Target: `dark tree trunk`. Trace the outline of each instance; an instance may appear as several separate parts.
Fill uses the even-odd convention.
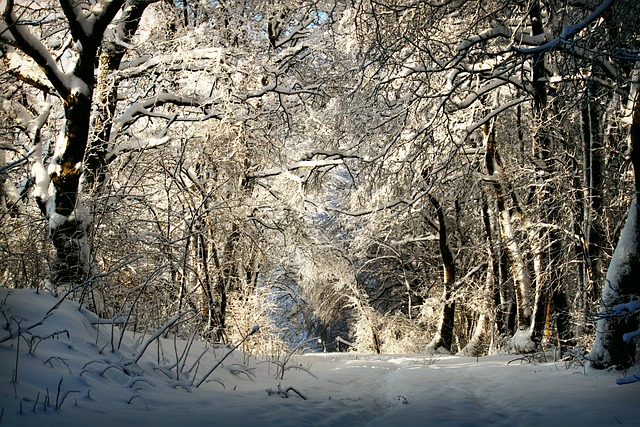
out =
[[[604,235],[599,219],[603,213],[602,187],[603,179],[602,152],[603,146],[598,103],[590,97],[585,102],[582,112],[582,129],[584,149],[583,184],[585,188],[583,214],[585,248],[587,289],[591,300],[595,300],[599,294],[599,287],[603,279],[602,269],[600,265],[600,260],[603,254],[604,240]],[[592,83],[591,87],[596,86]]]
[[[48,222],[56,257],[51,274],[53,285],[73,286],[83,283],[92,272],[91,254],[87,237],[88,218],[80,205],[78,195],[89,136],[93,91],[95,83],[95,63],[104,32],[124,4],[124,0],[115,0],[105,3],[88,18],[68,0],[60,0],[60,6],[67,21],[67,28],[70,34],[83,47],[78,52],[78,58],[72,72],[63,72],[37,37],[30,33],[29,26],[21,24],[13,9],[13,2],[8,2],[2,16],[18,48],[38,64],[62,100],[65,116],[65,126],[48,169],[49,177],[40,176],[37,185],[47,189],[47,195],[42,194],[37,202]]]
[[[39,202],[44,214],[49,220],[50,236],[56,252],[50,279],[57,286],[74,286],[86,281],[92,272],[91,252],[88,244],[87,231],[89,219],[84,217],[82,212],[77,209],[79,204],[78,195],[80,181],[83,170],[82,166],[88,138],[91,107],[91,92],[87,94],[70,94],[65,101],[65,118],[66,124],[63,137],[65,145],[61,154],[52,160],[52,171],[49,176],[53,189],[52,196],[56,203],[52,206],[44,200]]]
[[[435,209],[438,222],[439,247],[443,265],[443,299],[444,305],[438,329],[430,347],[434,349],[443,348],[449,352],[452,350],[455,320],[455,301],[451,299],[451,294],[455,279],[455,261],[448,242],[447,227],[443,210],[436,198],[429,196],[431,203]]]
[[[558,202],[553,196],[556,190],[551,183],[551,178],[555,173],[549,161],[553,148],[551,134],[548,122],[548,111],[549,107],[545,53],[541,52],[532,55],[534,112],[540,124],[534,136],[533,147],[533,155],[535,163],[536,174],[539,178],[536,196],[540,223],[549,222],[553,224],[560,224],[560,218]],[[531,338],[537,345],[543,340],[547,323],[547,319],[551,314],[548,309],[555,307],[551,303],[552,298],[563,299],[561,268],[562,245],[558,231],[554,228],[546,228],[538,231],[534,245],[536,249],[534,254],[536,275],[534,313],[531,326]],[[533,1],[530,12],[532,32],[534,36],[543,34],[544,30],[542,20],[541,2]]]
[[[103,184],[106,177],[108,163],[107,154],[110,147],[111,132],[113,124],[113,119],[116,109],[118,84],[114,74],[119,68],[123,58],[128,49],[125,44],[130,43],[137,30],[144,11],[153,1],[153,0],[128,2],[123,9],[119,36],[123,42],[109,41],[103,43],[98,60],[98,76],[96,84],[96,97],[92,136],[89,143],[85,160],[86,169],[84,179],[86,186],[90,189]]]

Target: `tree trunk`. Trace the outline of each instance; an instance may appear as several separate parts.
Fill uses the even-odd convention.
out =
[[[56,256],[50,276],[54,286],[76,287],[86,281],[92,272],[91,252],[87,237],[89,218],[79,198],[80,180],[84,171],[84,160],[89,137],[93,91],[95,83],[94,69],[98,52],[105,30],[122,7],[124,0],[114,0],[104,4],[89,18],[78,12],[78,8],[68,0],[61,0],[60,5],[68,22],[68,30],[82,47],[78,52],[78,58],[71,72],[62,71],[40,40],[30,32],[29,25],[23,25],[13,10],[13,2],[7,2],[2,17],[15,41],[15,46],[32,59],[43,71],[63,101],[65,126],[57,141],[53,157],[46,172],[43,167],[36,171],[37,203],[47,220]]]
[[[584,158],[583,174],[584,186],[583,229],[585,244],[585,277],[587,281],[587,292],[593,298],[598,292],[603,276],[600,265],[600,260],[603,254],[604,236],[599,220],[603,213],[602,186],[603,182],[602,159],[603,136],[601,130],[599,108],[596,101],[589,97],[582,110],[582,126]],[[594,82],[591,87],[595,86]]]
[[[56,256],[51,273],[51,280],[55,286],[74,286],[86,281],[92,273],[92,258],[87,236],[89,220],[78,194],[81,175],[83,170],[82,164],[87,144],[91,106],[91,92],[68,97],[65,103],[65,129],[50,165],[48,178],[52,190],[48,200],[40,200],[39,204],[49,223],[51,240],[56,251]],[[39,185],[45,185],[42,181]]]
[[[127,3],[123,9],[118,30],[119,43],[114,40],[105,41],[102,45],[98,61],[98,70],[95,94],[95,109],[92,136],[89,143],[85,160],[86,172],[84,176],[84,182],[89,190],[104,183],[108,164],[107,153],[109,149],[114,116],[118,102],[117,95],[118,85],[114,74],[119,68],[124,56],[128,50],[127,46],[132,40],[139,26],[143,14],[146,9],[154,0],[140,0]]]
[[[431,349],[435,350],[442,348],[449,352],[452,351],[453,338],[455,315],[455,301],[451,299],[451,294],[455,279],[455,263],[453,255],[449,246],[447,230],[444,214],[441,205],[433,196],[428,196],[431,202],[436,211],[438,222],[439,246],[443,265],[443,309],[439,324],[435,336],[429,345]]]
[[[632,298],[640,294],[640,226],[640,84],[640,67],[636,66],[633,74],[634,78],[630,99],[629,153],[634,172],[634,195],[626,222],[616,247],[607,272],[603,288],[600,312],[601,317],[597,324],[596,337],[594,344],[589,356],[593,366],[600,369],[612,366],[626,368],[631,366],[635,361],[635,343],[624,341],[624,334],[638,330],[638,313],[621,317],[613,310],[616,305],[629,302]]]
[[[553,197],[558,190],[552,186],[552,178],[555,174],[549,160],[553,149],[552,138],[548,122],[548,94],[545,58],[545,52],[540,52],[532,56],[534,110],[539,126],[534,135],[533,150],[534,167],[539,181],[536,192],[538,223],[560,224],[559,202]],[[563,299],[561,268],[560,263],[562,248],[558,231],[550,226],[539,229],[532,237],[534,252],[535,292],[530,331],[531,337],[534,343],[539,344],[544,338],[547,319],[551,314],[547,310],[553,307],[550,303],[553,294],[559,300]],[[543,34],[542,15],[541,5],[539,1],[533,1],[530,11],[532,32],[534,36]]]
[[[638,327],[638,319],[637,314],[620,317],[612,311],[616,305],[628,302],[632,296],[640,294],[640,282],[638,278],[640,274],[640,208],[637,195],[632,202],[628,217],[610,263],[604,285],[600,313],[601,317],[597,324],[596,337],[593,347],[589,356],[594,368],[603,369],[612,366],[627,368],[633,365],[635,361],[635,343],[624,341],[624,334],[636,331]]]
[[[516,300],[517,322],[517,331],[513,338],[513,346],[523,350],[528,349],[532,344],[530,340],[530,331],[532,312],[532,305],[530,299],[531,280],[527,266],[513,229],[512,214],[506,204],[504,185],[507,179],[497,150],[493,126],[486,124],[484,128],[485,150],[485,161],[488,174],[493,187],[494,191],[502,241],[504,245],[513,279]],[[512,193],[511,197],[514,204],[514,211],[522,215],[520,208],[515,202],[515,195]]]
[[[493,230],[489,213],[489,208],[486,199],[483,194],[482,201],[482,212],[483,222],[487,244],[487,252],[488,264],[485,285],[480,298],[481,302],[480,309],[475,327],[472,335],[469,341],[460,352],[461,355],[480,356],[486,354],[489,350],[491,343],[488,334],[493,326],[499,331],[504,327],[502,317],[490,314],[495,312],[491,307],[491,295],[494,294],[494,308],[499,308],[500,304],[500,298],[495,301],[495,290],[497,287],[497,280],[499,276],[499,267],[495,253],[493,239]]]

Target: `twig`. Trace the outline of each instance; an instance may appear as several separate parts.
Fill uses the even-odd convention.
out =
[[[308,400],[307,396],[302,393],[296,389],[294,387],[290,386],[285,389],[282,389],[281,385],[279,383],[277,390],[269,389],[266,390],[269,396],[276,395],[278,395],[284,398],[289,398],[289,392],[293,392],[297,394],[298,396],[304,400]]]
[[[254,334],[258,332],[260,328],[259,325],[255,325],[249,333],[244,337],[243,337],[241,341],[234,346],[230,348],[230,349],[207,373],[196,385],[197,389],[215,369],[239,346],[249,337]]]
[[[42,324],[51,314],[55,310],[60,307],[60,306],[68,296],[85,286],[89,284],[100,280],[114,273],[123,267],[132,263],[143,257],[141,256],[137,256],[130,260],[122,262],[114,267],[114,268],[107,272],[98,274],[89,278],[83,282],[75,286],[68,290],[52,308],[47,311],[41,321],[33,325],[28,328],[29,330],[36,326]]]
[[[36,407],[39,399],[40,393],[41,392],[38,392],[36,397],[32,411],[34,414],[36,411]]]
[[[163,265],[152,272],[142,285],[140,286],[140,290],[138,294],[132,303],[131,307],[126,316],[125,323],[122,328],[117,348],[120,349],[124,335],[131,317],[134,309],[136,306],[146,287],[151,280],[167,266]]]
[[[135,363],[137,363],[140,359],[148,347],[153,341],[157,339],[165,332],[170,328],[183,316],[187,314],[195,312],[196,310],[192,309],[184,312],[176,314],[175,316],[168,321],[149,338],[145,343],[139,354],[135,358]]]
[[[69,374],[72,374],[72,371],[68,364],[60,357],[56,356],[52,356],[44,362],[45,366],[48,362],[49,364],[49,366],[53,368],[52,360],[55,359],[59,360],[62,363],[66,366],[69,372]]]
[[[317,341],[320,337],[316,337],[305,340],[292,349],[285,357],[282,364],[281,374],[280,379],[284,379],[285,367],[286,365],[293,354],[302,347],[306,344],[313,341]]]

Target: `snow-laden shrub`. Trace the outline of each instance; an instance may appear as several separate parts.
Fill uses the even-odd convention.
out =
[[[428,337],[426,333],[416,322],[409,319],[401,313],[397,313],[384,315],[370,307],[362,307],[354,317],[351,328],[355,337],[356,350],[363,353],[372,352],[388,354],[419,353],[423,351],[428,341]]]

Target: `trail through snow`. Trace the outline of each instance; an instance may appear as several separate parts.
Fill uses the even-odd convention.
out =
[[[0,290],[0,389],[0,426],[156,426],[490,426],[573,426],[640,425],[638,402],[639,383],[622,386],[615,384],[616,375],[562,362],[528,363],[514,360],[519,356],[503,355],[475,358],[419,354],[405,355],[367,355],[354,353],[308,354],[293,356],[285,366],[284,378],[280,379],[283,357],[254,357],[235,351],[198,387],[194,387],[227,352],[227,348],[213,348],[202,342],[189,342],[164,338],[151,344],[136,364],[135,359],[152,334],[125,334],[122,344],[118,349],[120,331],[108,324],[97,326],[98,318],[69,300],[45,315],[58,301],[50,294],[28,290]]]

